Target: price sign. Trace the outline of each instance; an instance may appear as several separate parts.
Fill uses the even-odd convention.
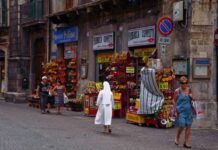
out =
[[[126,73],[135,73],[135,68],[133,67],[126,67]]]
[[[160,82],[159,85],[159,89],[162,90],[167,90],[169,87],[168,82]]]
[[[101,90],[103,87],[103,86],[102,82],[97,82],[96,85],[97,90]]]

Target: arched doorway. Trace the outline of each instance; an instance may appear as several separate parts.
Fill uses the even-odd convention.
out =
[[[32,72],[35,76],[35,84],[34,86],[35,88],[40,81],[42,76],[43,69],[42,66],[42,64],[46,63],[46,51],[45,42],[43,38],[39,38],[41,39],[36,39],[34,44],[32,45],[34,46],[33,49],[34,50],[33,55],[33,61]]]
[[[0,50],[0,82],[1,82],[0,87],[1,91],[0,89],[1,94],[3,92],[5,92],[6,85],[5,84],[5,52],[2,50]]]

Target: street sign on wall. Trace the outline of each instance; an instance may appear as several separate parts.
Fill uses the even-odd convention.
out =
[[[128,47],[142,46],[149,45],[154,45],[156,40],[155,39],[155,26],[150,26],[146,27],[138,28],[128,30]]]
[[[169,37],[159,37],[158,40],[158,44],[170,44],[171,42],[171,38]]]
[[[159,33],[165,36],[170,35],[173,30],[173,25],[172,20],[168,17],[161,17],[163,18],[159,19],[158,24],[158,29]]]
[[[108,33],[96,35],[93,36],[93,50],[104,50],[113,49],[114,47],[114,32],[109,32],[111,33]]]

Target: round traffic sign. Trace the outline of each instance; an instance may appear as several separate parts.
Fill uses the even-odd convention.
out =
[[[170,35],[173,30],[173,25],[172,20],[168,17],[162,17],[158,22],[158,29],[159,33],[165,36]]]

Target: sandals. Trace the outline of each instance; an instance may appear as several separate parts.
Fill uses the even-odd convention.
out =
[[[175,142],[175,146],[176,144],[178,147],[179,143],[175,138],[174,144]]]
[[[184,142],[183,146],[186,148],[192,149],[191,148],[191,146],[190,145],[186,145]]]
[[[108,129],[108,132],[111,133],[113,131],[110,129]]]

